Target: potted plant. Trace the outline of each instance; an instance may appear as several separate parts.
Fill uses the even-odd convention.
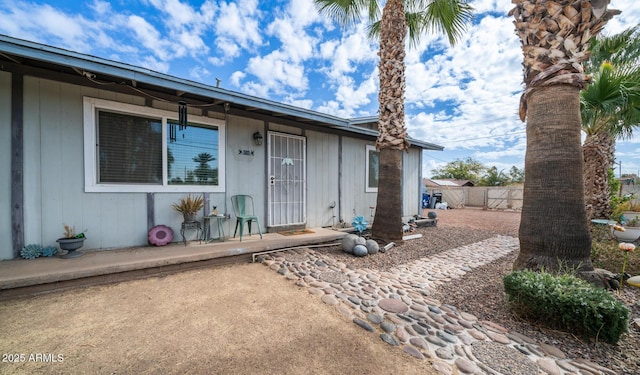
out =
[[[632,199],[620,203],[614,212],[615,217],[618,217],[622,226],[617,230],[613,231],[614,236],[621,242],[634,242],[640,238],[640,202],[636,199]]]
[[[636,225],[628,225],[631,226],[638,226],[638,221],[640,221],[640,201],[636,199],[632,199],[634,200],[629,200],[622,203],[620,205],[618,208],[621,212],[623,217],[624,217],[624,221],[629,222],[635,222]]]
[[[83,246],[84,241],[86,238],[84,232],[76,233],[75,226],[70,226],[65,224],[64,227],[65,231],[64,232],[63,237],[56,240],[62,250],[66,250],[68,252],[60,257],[67,259],[78,257],[83,254],[76,251]]]
[[[185,197],[181,198],[178,202],[171,205],[172,208],[182,214],[184,218],[184,222],[192,222],[196,221],[196,213],[204,207],[204,199],[202,195],[198,196],[193,196],[189,194]]]

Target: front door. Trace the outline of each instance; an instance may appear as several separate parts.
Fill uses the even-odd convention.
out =
[[[306,224],[306,137],[272,132],[268,132],[268,158],[269,162],[268,169],[269,182],[268,195],[268,227],[274,227]]]

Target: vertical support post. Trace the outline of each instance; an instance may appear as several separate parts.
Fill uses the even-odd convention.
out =
[[[24,246],[24,182],[23,178],[24,164],[24,80],[23,74],[12,72],[11,100],[11,202],[12,240],[14,258],[18,258],[21,250]]]
[[[13,256],[17,259],[20,255],[20,251],[24,246],[24,142],[24,75],[15,72],[11,74],[11,227],[13,250]]]
[[[149,230],[155,226],[155,206],[154,193],[147,193],[147,216],[148,230]]]

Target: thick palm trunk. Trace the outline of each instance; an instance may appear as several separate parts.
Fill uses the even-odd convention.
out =
[[[613,165],[614,161],[613,157],[615,150],[615,140],[608,132],[599,132],[592,135],[587,135],[583,146],[584,166],[584,182],[585,200],[587,211],[588,219],[609,218],[612,212],[610,204],[610,190],[608,178],[608,171]]]
[[[372,226],[372,233],[374,238],[397,242],[402,240],[403,233],[402,228],[402,189],[401,185],[402,177],[402,151],[389,148],[384,148],[380,152],[379,184],[375,219]]]
[[[608,1],[565,0],[561,1],[525,0],[511,0],[516,6],[508,13],[514,16],[517,33],[522,42],[525,91],[521,98],[519,115],[522,121],[527,120],[527,149],[525,159],[525,181],[520,230],[520,253],[514,265],[514,269],[555,270],[561,267],[579,268],[584,276],[593,269],[590,259],[591,241],[584,199],[583,160],[580,135],[581,123],[579,92],[588,84],[590,77],[584,73],[582,64],[589,56],[588,48],[590,39],[602,30],[607,21],[620,11],[606,9]]]
[[[380,152],[379,184],[374,222],[372,228],[372,236],[378,240],[402,242],[402,151],[409,147],[406,130],[404,124],[404,93],[405,87],[404,66],[406,26],[403,2],[398,0],[390,0],[385,4],[381,21],[380,38],[380,52],[379,74],[380,78],[379,99],[379,122],[378,126],[379,134],[376,145]]]
[[[579,88],[568,85],[554,85],[536,89],[530,94],[527,101],[527,149],[525,159],[525,170],[526,180],[524,188],[523,206],[519,231],[520,253],[514,265],[514,269],[555,270],[564,266],[589,271],[593,269],[590,259],[591,239],[586,217],[582,176],[583,164],[580,136],[581,126],[579,95]]]

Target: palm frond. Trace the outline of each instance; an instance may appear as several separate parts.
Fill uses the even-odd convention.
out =
[[[419,19],[424,32],[438,32],[446,35],[451,45],[454,45],[464,33],[466,31],[466,27],[473,17],[473,7],[465,1],[455,0],[432,0],[426,7],[426,11],[422,12],[417,20]]]
[[[369,21],[374,22],[380,18],[380,9],[377,0],[314,0],[314,3],[322,15],[326,16],[334,21],[339,23],[342,27],[347,27],[360,21],[364,15],[368,15]]]
[[[581,112],[583,124],[583,130],[588,134],[594,134],[601,131],[607,131],[617,138],[624,139],[630,137],[634,129],[640,127],[640,68],[625,67],[617,69],[609,63],[603,63],[593,81],[581,94]]]
[[[635,26],[613,36],[599,36],[591,41],[590,52],[590,58],[585,64],[586,71],[591,72],[596,72],[605,61],[607,61],[616,66],[626,65],[637,66],[640,64],[640,26]]]

